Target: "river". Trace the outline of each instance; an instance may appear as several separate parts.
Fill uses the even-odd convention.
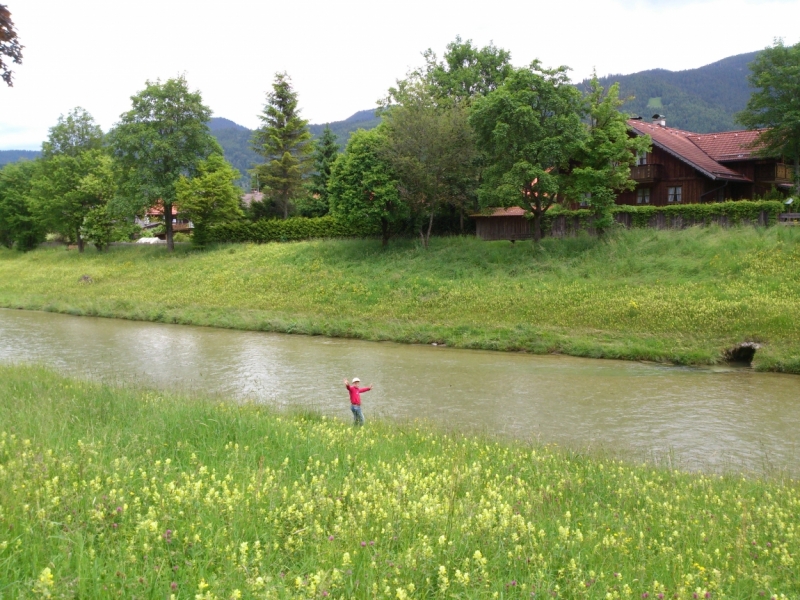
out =
[[[374,383],[374,390],[363,395],[365,417],[405,421],[425,419],[448,428],[491,433],[638,458],[650,458],[685,468],[764,471],[783,470],[797,477],[800,471],[800,376],[762,373],[739,367],[688,368],[633,362],[503,353],[160,324],[0,309],[0,362],[38,363],[54,367],[62,372],[114,382],[134,382],[150,387],[182,391],[194,391],[267,403],[278,408],[302,407],[349,419],[348,398],[341,379],[359,376],[364,384]]]

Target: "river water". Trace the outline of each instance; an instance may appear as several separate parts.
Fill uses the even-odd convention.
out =
[[[797,477],[800,473],[800,376],[757,373],[746,367],[686,368],[632,362],[490,352],[171,325],[0,309],[0,362],[32,362],[52,366],[64,372],[115,382],[134,382],[156,388],[209,393],[267,403],[279,408],[304,407],[348,420],[349,404],[341,379],[360,376],[363,385],[374,383],[374,390],[362,395],[366,420],[377,417],[408,421],[419,418],[459,430],[488,432],[561,445],[581,450],[588,448],[636,458],[652,458],[685,468],[752,470],[784,470]]]

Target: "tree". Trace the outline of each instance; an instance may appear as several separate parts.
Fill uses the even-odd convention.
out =
[[[748,79],[754,89],[744,111],[737,114],[736,119],[748,129],[765,128],[758,137],[754,145],[761,156],[787,156],[793,160],[796,191],[800,196],[800,43],[786,47],[782,40],[777,40],[774,45],[763,50],[750,65],[751,72]]]
[[[383,247],[386,247],[392,234],[410,215],[409,205],[399,196],[397,180],[390,166],[383,157],[386,139],[380,130],[359,130],[352,135],[343,154],[333,166],[329,185],[330,203],[330,212],[334,217],[356,229],[362,229],[366,227],[380,227]]]
[[[313,169],[307,188],[307,196],[298,205],[298,209],[301,215],[309,217],[318,217],[326,215],[329,211],[329,201],[328,184],[333,166],[339,156],[339,149],[336,136],[327,124],[320,137],[315,144],[313,156]]]
[[[407,87],[401,103],[391,107],[385,113],[386,142],[383,149],[383,154],[397,175],[399,193],[415,213],[423,246],[427,248],[435,216],[440,207],[459,196],[460,184],[472,175],[476,153],[472,130],[467,119],[467,110],[461,105],[447,101],[437,102],[428,92],[425,86],[415,86],[414,93]]]
[[[41,166],[32,182],[31,196],[34,212],[48,230],[57,232],[77,243],[79,252],[83,252],[85,239],[81,232],[85,219],[92,209],[105,206],[116,191],[116,183],[113,159],[101,150],[87,150],[76,156],[57,154],[41,160]]]
[[[0,244],[10,248],[15,247],[20,250],[29,250],[34,248],[45,239],[45,230],[41,223],[32,210],[30,200],[31,185],[39,167],[38,161],[22,161],[8,164],[0,169]]]
[[[273,91],[269,93],[262,114],[258,116],[263,125],[253,133],[253,149],[264,158],[264,164],[258,166],[255,171],[267,197],[278,206],[284,218],[288,218],[292,202],[303,193],[303,178],[309,167],[309,155],[313,151],[312,136],[308,129],[308,122],[299,116],[297,93],[293,90],[289,76],[285,73],[277,73],[273,85]]]
[[[40,165],[30,187],[33,209],[42,222],[49,230],[58,232],[77,243],[80,252],[84,251],[84,240],[81,229],[85,218],[92,209],[106,203],[116,192],[113,162],[103,149],[103,132],[88,112],[79,107],[72,110],[67,116],[61,115],[56,125],[50,128],[48,140],[43,143]]]
[[[557,200],[570,159],[585,135],[585,129],[581,120],[583,108],[581,94],[569,81],[566,67],[544,69],[539,61],[534,61],[529,68],[516,69],[498,89],[474,102],[469,120],[475,131],[479,149],[485,153],[488,163],[479,195],[482,206],[518,206],[534,215],[534,242],[541,240],[541,219],[546,210]]]
[[[198,247],[206,246],[208,227],[214,224],[239,220],[244,216],[240,206],[241,189],[235,183],[240,173],[226,161],[221,154],[215,153],[199,164],[196,176],[192,178],[181,177],[176,184],[177,200],[181,210],[194,224],[193,241]]]
[[[120,121],[110,133],[111,145],[122,170],[122,189],[129,201],[132,213],[151,206],[163,206],[167,244],[169,251],[174,249],[172,221],[172,209],[176,196],[176,183],[182,177],[192,177],[197,171],[200,163],[213,152],[221,153],[220,147],[209,131],[207,123],[211,115],[210,109],[202,103],[201,93],[189,91],[186,79],[182,76],[165,81],[146,82],[145,89],[131,97],[133,109],[121,115]]]
[[[426,61],[425,72],[426,77],[439,97],[447,97],[457,102],[470,101],[475,98],[486,95],[500,86],[513,71],[510,52],[497,47],[492,43],[479,50],[470,40],[464,41],[458,36],[448,45],[442,61],[438,61],[434,52],[429,48],[423,55]]]
[[[18,64],[22,64],[22,50],[23,46],[19,43],[18,36],[13,23],[10,12],[6,5],[0,4],[0,77],[9,87],[13,86],[12,78],[13,72],[8,68],[8,64],[4,61],[3,56],[8,57],[12,63]]]
[[[634,189],[636,184],[630,177],[630,168],[635,165],[637,154],[650,150],[651,142],[650,137],[636,137],[629,135],[626,115],[618,110],[625,101],[619,99],[619,85],[615,83],[608,90],[604,90],[595,73],[590,84],[590,90],[586,98],[588,115],[587,136],[577,148],[572,160],[579,165],[573,168],[568,181],[568,195],[573,198],[587,197],[594,215],[594,226],[601,236],[613,223],[613,208],[617,194],[623,191]]]

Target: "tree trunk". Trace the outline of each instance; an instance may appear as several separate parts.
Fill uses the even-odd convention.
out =
[[[537,209],[533,210],[534,218],[534,224],[533,239],[534,243],[538,243],[541,239],[541,219],[542,211]]]
[[[432,211],[430,215],[430,217],[427,230],[425,242],[425,248],[428,248],[430,236],[431,236],[433,222],[434,220],[434,212]]]
[[[381,219],[382,241],[382,245],[384,248],[388,246],[389,236],[389,228],[388,221],[383,216]]]
[[[78,248],[79,253],[83,253],[84,251],[84,241],[80,233],[80,228],[76,228],[76,241]]]
[[[463,236],[464,232],[464,213],[463,208],[459,208],[459,218],[460,232]]]
[[[168,251],[173,251],[174,249],[173,229],[172,216],[172,204],[164,202],[163,205],[163,213],[165,224],[165,235]]]
[[[283,200],[283,217],[284,219],[288,219],[288,214],[289,202],[288,197],[284,197]]]
[[[798,197],[796,201],[800,202],[800,151],[795,153],[795,162],[794,166],[795,174],[795,180],[796,192]]]

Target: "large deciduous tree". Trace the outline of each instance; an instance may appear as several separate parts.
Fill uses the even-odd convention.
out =
[[[397,227],[407,220],[410,214],[409,206],[400,196],[396,177],[391,167],[383,156],[386,139],[380,130],[360,130],[351,135],[344,153],[337,161],[332,170],[329,186],[330,200],[330,213],[337,219],[349,225],[356,231],[374,227],[380,227],[384,248]]]
[[[241,189],[234,183],[239,177],[239,172],[234,168],[219,154],[214,153],[199,165],[197,174],[192,178],[182,177],[176,184],[177,200],[182,213],[189,217],[194,225],[193,238],[195,245],[202,247],[206,245],[208,240],[208,229],[210,225],[239,220],[244,216],[240,206]]]
[[[84,220],[92,209],[106,204],[113,196],[116,189],[113,162],[103,148],[103,132],[88,112],[78,106],[65,116],[61,115],[56,125],[50,129],[48,139],[43,143],[40,167],[31,183],[31,198],[34,211],[43,224],[51,231],[58,232],[77,243],[79,251],[84,251],[84,238],[82,231]]]
[[[32,209],[30,197],[32,182],[35,177],[40,165],[38,161],[21,161],[0,167],[0,244],[10,248],[15,247],[19,250],[31,250],[44,240],[46,231]]]
[[[307,196],[298,205],[298,211],[302,216],[311,217],[320,217],[329,213],[329,200],[328,183],[330,179],[332,168],[339,156],[339,147],[337,143],[337,137],[330,128],[326,125],[320,137],[316,142],[314,147],[312,172],[307,187]]]
[[[255,172],[267,198],[274,203],[284,218],[288,218],[292,203],[304,192],[303,179],[310,167],[309,156],[313,151],[312,136],[308,129],[308,122],[300,117],[297,94],[292,86],[290,77],[285,73],[277,73],[271,91],[267,96],[267,101],[259,118],[263,125],[254,132],[252,142],[254,151],[263,157],[265,162],[255,168]]]
[[[221,152],[220,147],[210,133],[207,123],[211,116],[211,111],[202,101],[200,91],[191,91],[185,78],[181,76],[164,81],[146,82],[145,89],[131,97],[132,109],[121,115],[120,120],[110,134],[113,152],[121,167],[123,191],[129,199],[134,213],[156,204],[163,209],[168,250],[174,250],[172,219],[172,208],[176,198],[176,183],[184,176],[191,177],[196,173],[201,162],[213,152]]]
[[[413,211],[424,248],[428,246],[435,215],[445,203],[458,204],[463,197],[463,184],[473,173],[476,153],[472,130],[467,119],[467,111],[464,105],[445,100],[437,102],[424,85],[418,85],[413,88],[407,88],[399,103],[387,109],[385,115],[386,142],[383,148],[383,153],[397,175],[400,194]]]
[[[787,156],[793,162],[796,191],[800,196],[800,43],[790,46],[785,46],[782,40],[777,40],[773,46],[761,51],[750,65],[751,72],[748,78],[754,90],[744,110],[737,114],[737,120],[747,128],[765,128],[755,142],[758,153],[764,156]]]
[[[19,43],[18,35],[11,19],[11,14],[6,5],[0,4],[0,77],[9,87],[13,87],[13,73],[10,69],[5,57],[13,63],[18,64],[22,64],[22,50],[23,46]]]
[[[619,85],[615,83],[606,92],[594,75],[586,99],[588,116],[587,129],[588,134],[576,148],[573,160],[577,165],[572,170],[569,177],[567,192],[572,199],[587,198],[594,215],[594,226],[600,236],[614,223],[612,210],[617,196],[620,192],[634,189],[636,184],[630,177],[630,171],[639,153],[649,151],[651,144],[650,136],[636,137],[629,135],[626,115],[619,110],[624,101],[619,99]]]
[[[515,70],[498,89],[474,102],[470,117],[480,149],[484,152],[488,162],[479,196],[483,206],[518,206],[534,215],[534,242],[541,240],[541,219],[547,209],[556,202],[564,184],[564,175],[568,171],[570,159],[585,135],[585,128],[582,122],[583,102],[581,94],[569,81],[566,67],[551,69],[543,68],[538,60],[528,67]]]

